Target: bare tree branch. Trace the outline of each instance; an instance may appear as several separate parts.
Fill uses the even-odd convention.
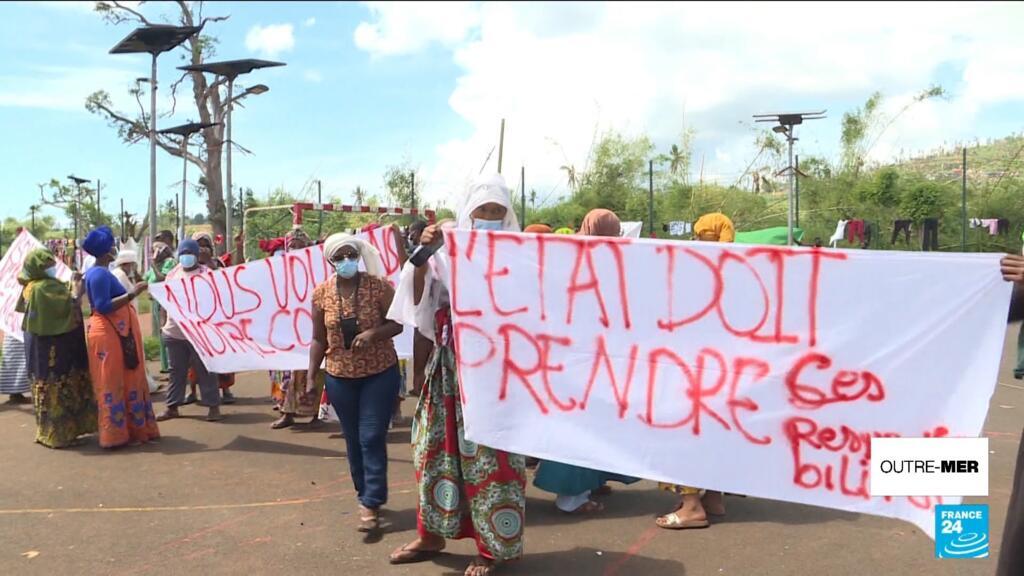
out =
[[[128,7],[116,1],[111,2],[113,8],[119,9],[125,12],[129,13],[135,17],[139,22],[148,26],[154,25],[139,12]]]
[[[182,82],[189,76],[189,72],[183,72],[180,78],[171,85],[170,91],[172,102],[172,107],[169,116],[173,116],[176,110],[177,98],[177,91]]]
[[[181,0],[175,0],[179,7],[182,15],[182,21],[184,25],[189,26],[194,26],[193,22],[194,22],[192,15],[191,9],[185,1]]]
[[[219,22],[228,20],[231,16],[218,16],[214,17],[210,17],[202,18],[200,26],[204,26],[208,23],[213,22]]]

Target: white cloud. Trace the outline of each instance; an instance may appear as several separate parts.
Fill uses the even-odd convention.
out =
[[[453,2],[440,3],[420,2],[364,2],[370,11],[374,22],[361,22],[354,32],[354,40],[357,47],[378,56],[413,53],[435,42],[448,46],[453,46],[464,40],[471,29],[479,24],[479,7],[476,3]]]
[[[29,76],[0,76],[0,107],[18,107],[85,112],[85,99],[96,90],[104,89],[109,92],[117,108],[131,112],[138,108],[134,99],[126,95],[127,90],[134,85],[134,78],[138,76],[137,70],[107,67],[82,68],[50,66],[33,67]]]
[[[697,128],[694,176],[703,153],[706,174],[734,180],[754,155],[750,114],[795,109],[829,108],[829,118],[800,128],[802,154],[835,154],[841,113],[862,102],[877,89],[887,95],[886,110],[894,113],[915,93],[932,84],[938,67],[952,63],[964,71],[949,101],[930,101],[914,106],[887,131],[871,154],[876,159],[973,135],[975,117],[988,105],[1024,99],[1024,58],[1019,57],[1019,24],[1024,21],[1024,6],[1011,4],[943,3],[924,10],[914,3],[886,3],[884,21],[872,4],[829,4],[825,15],[812,15],[799,4],[737,3],[633,3],[585,3],[369,4],[370,18],[357,27],[355,45],[375,57],[418,52],[436,43],[449,48],[461,72],[449,100],[452,110],[473,127],[469,135],[437,145],[435,162],[427,167],[429,189],[450,191],[478,172],[489,150],[496,144],[500,119],[506,117],[505,166],[526,165],[528,185],[536,184],[540,195],[564,180],[558,167],[568,162],[582,168],[596,129],[614,128],[628,134],[647,133],[663,148],[678,137],[684,123]],[[798,34],[778,30],[779,14],[786,14],[786,25]]]
[[[283,52],[290,52],[295,46],[294,33],[294,26],[290,24],[275,24],[264,27],[260,25],[253,26],[248,32],[245,39],[246,48],[252,52],[256,52],[268,57],[273,57]]]
[[[321,83],[323,80],[323,76],[321,72],[315,69],[309,69],[305,70],[303,76],[305,80],[314,83]]]
[[[315,25],[316,23],[316,18],[314,17],[308,17],[304,22],[304,26],[307,27],[311,27]]]

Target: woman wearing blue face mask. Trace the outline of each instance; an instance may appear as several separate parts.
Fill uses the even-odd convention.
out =
[[[360,238],[341,233],[330,236],[324,243],[324,255],[336,273],[315,288],[313,298],[313,333],[306,383],[306,394],[310,393],[321,369],[321,363],[326,359],[326,388],[328,398],[341,421],[346,443],[350,471],[360,504],[359,530],[365,532],[376,531],[379,526],[379,510],[387,501],[387,455],[386,436],[400,382],[397,354],[392,339],[402,332],[402,326],[385,318],[395,293],[384,275],[384,267],[378,251]],[[358,270],[362,260],[366,272]]]
[[[188,372],[191,367],[196,374],[202,402],[208,409],[207,421],[218,421],[223,419],[219,409],[221,399],[216,377],[208,372],[193,346],[186,338],[178,324],[168,315],[162,330],[162,337],[168,353],[170,368],[170,384],[166,399],[166,409],[157,417],[157,421],[164,421],[179,417],[179,407],[186,403],[185,396]],[[166,275],[166,282],[174,282],[197,275],[206,274],[210,270],[199,263],[200,245],[192,239],[181,242],[178,252],[179,265]]]

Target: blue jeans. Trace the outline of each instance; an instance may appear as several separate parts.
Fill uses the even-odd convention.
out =
[[[378,374],[362,378],[340,378],[327,373],[325,379],[328,398],[340,420],[345,437],[350,472],[360,503],[367,508],[376,509],[386,503],[388,494],[387,477],[387,433],[400,380],[399,371],[397,365]]]

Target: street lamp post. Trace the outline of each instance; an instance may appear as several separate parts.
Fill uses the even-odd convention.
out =
[[[224,199],[225,213],[225,244],[229,246],[233,242],[232,227],[233,192],[232,183],[232,126],[231,115],[234,102],[248,95],[257,95],[270,91],[266,85],[258,84],[249,88],[236,98],[233,92],[234,81],[238,76],[249,73],[256,69],[285,66],[285,63],[254,59],[243,59],[229,61],[213,62],[177,68],[184,71],[210,73],[227,79],[228,96],[224,113],[225,119],[227,152],[226,163],[226,175]]]
[[[185,219],[183,215],[187,210],[187,171],[188,161],[187,157],[188,145],[188,140],[192,134],[213,126],[219,125],[221,123],[199,123],[191,122],[189,123],[176,126],[159,131],[162,134],[173,134],[181,137],[181,147],[183,163],[182,189],[180,197],[180,204],[177,210],[180,219],[177,232],[179,239],[185,239]]]
[[[147,53],[151,56],[149,129],[148,134],[150,146],[150,196],[149,200],[150,222],[150,236],[155,237],[157,232],[156,169],[156,103],[157,81],[157,58],[159,54],[173,49],[201,31],[202,26],[197,27],[162,25],[138,27],[111,49],[110,54],[124,54]]]
[[[787,216],[787,245],[793,246],[793,232],[795,211],[794,207],[795,193],[796,171],[794,165],[794,157],[793,144],[797,139],[794,133],[794,127],[806,120],[820,119],[825,118],[826,109],[819,112],[799,113],[768,114],[754,115],[755,122],[778,122],[778,125],[772,128],[773,132],[782,134],[786,137],[788,145],[788,165],[786,170],[789,177],[789,184]]]
[[[75,241],[75,260],[76,268],[81,269],[81,259],[79,247],[80,239],[80,214],[81,192],[81,184],[91,182],[91,180],[78,177],[70,174],[67,178],[74,183],[76,189],[74,201],[74,219]]]

